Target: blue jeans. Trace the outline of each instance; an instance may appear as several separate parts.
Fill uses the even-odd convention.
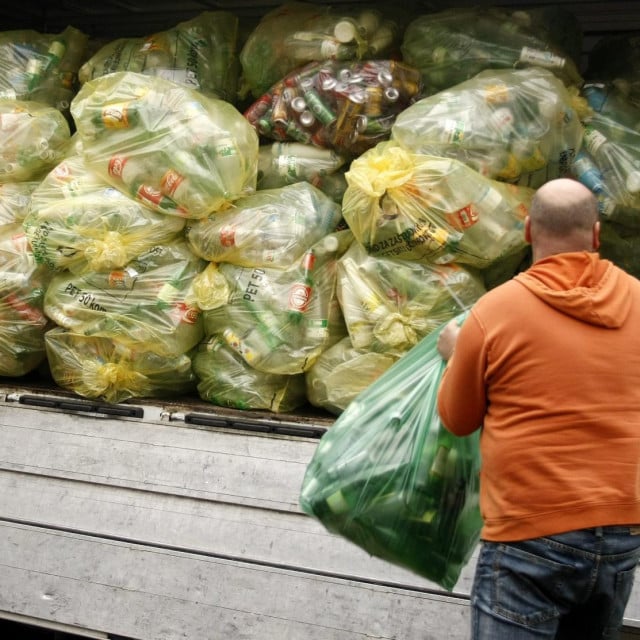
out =
[[[623,623],[624,611],[632,589],[635,569],[640,557],[640,534],[640,527],[610,526],[569,532],[552,536],[510,543],[482,542],[471,597],[472,612],[471,620],[473,640],[615,640]]]

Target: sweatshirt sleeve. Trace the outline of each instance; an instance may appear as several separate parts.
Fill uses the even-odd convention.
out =
[[[442,423],[449,431],[458,436],[468,435],[482,426],[487,405],[485,383],[486,349],[484,333],[472,311],[461,327],[454,352],[445,369],[438,392],[438,410]]]

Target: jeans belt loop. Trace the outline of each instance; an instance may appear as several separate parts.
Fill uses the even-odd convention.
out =
[[[594,529],[596,537],[602,538],[603,536],[603,527],[601,526],[599,526]]]

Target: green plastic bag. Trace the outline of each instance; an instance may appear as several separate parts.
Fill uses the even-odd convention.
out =
[[[478,432],[465,438],[457,438],[443,427],[437,413],[437,391],[445,365],[436,349],[440,329],[429,334],[355,399],[322,438],[307,468],[301,489],[300,504],[304,511],[318,519],[328,530],[348,539],[372,555],[409,569],[449,590],[453,589],[478,540],[482,522],[478,507],[480,458]],[[457,317],[460,323],[466,312]]]

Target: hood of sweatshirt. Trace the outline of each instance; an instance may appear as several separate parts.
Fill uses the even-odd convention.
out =
[[[628,280],[624,271],[617,268],[612,262],[600,258],[598,254],[584,251],[564,253],[547,257],[535,263],[526,271],[515,276],[515,280],[527,288],[535,295],[558,311],[587,323],[608,328],[618,328],[623,324],[629,312],[631,304]]]

